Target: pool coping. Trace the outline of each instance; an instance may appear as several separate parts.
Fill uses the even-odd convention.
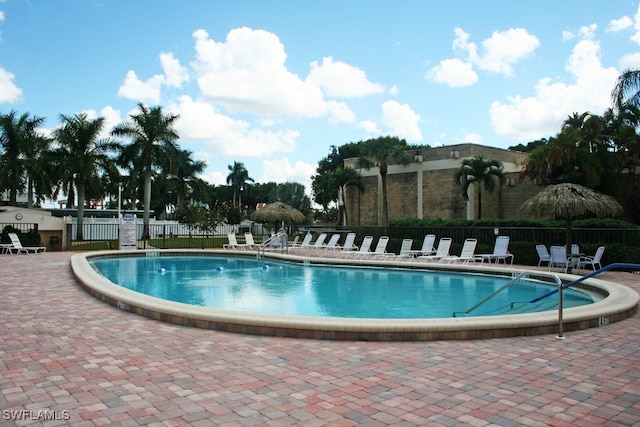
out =
[[[88,258],[111,256],[138,256],[142,254],[211,255],[258,256],[256,251],[212,250],[165,250],[154,249],[131,251],[105,251],[74,254],[71,259],[71,268],[79,284],[93,296],[120,309],[154,319],[181,325],[246,334],[334,340],[377,341],[413,341],[479,339],[550,334],[559,334],[558,311],[484,317],[457,317],[437,319],[357,319],[330,317],[290,316],[254,313],[199,307],[160,299],[129,290],[114,284],[95,271],[89,263]],[[637,312],[640,295],[626,286],[594,278],[584,281],[585,286],[607,295],[604,299],[586,306],[563,309],[563,332],[601,326],[622,320]],[[478,272],[489,274],[511,275],[525,270],[501,266],[445,264],[388,260],[358,260],[265,252],[264,256],[270,259],[309,264],[330,264],[402,268],[436,271]],[[561,273],[554,273],[564,282],[572,281],[581,276]],[[542,271],[531,268],[531,272]]]

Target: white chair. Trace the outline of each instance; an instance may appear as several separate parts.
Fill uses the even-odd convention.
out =
[[[244,233],[246,248],[248,249],[252,249],[256,247],[256,242],[255,244],[254,238],[251,232],[248,232]]]
[[[551,257],[547,248],[545,245],[539,244],[540,245],[536,245],[536,250],[539,258],[538,267],[542,266],[542,264],[546,262],[548,266],[551,260]]]
[[[434,245],[436,237],[434,234],[429,234],[424,237],[421,249],[410,252],[415,256],[426,256],[435,254]]]
[[[439,263],[452,263],[461,262],[465,264],[471,262],[480,261],[482,260],[474,255],[477,244],[477,239],[469,238],[465,240],[460,256],[449,256],[443,257],[439,259]]]
[[[236,235],[233,233],[228,233],[227,235],[228,241],[228,243],[223,245],[223,249],[246,249],[247,245],[245,244],[239,244],[237,241]]]
[[[400,251],[397,257],[397,259],[413,259],[414,257],[411,250],[413,241],[412,239],[403,239]]]
[[[352,232],[351,232],[346,235],[345,240],[342,246],[342,250],[347,251],[351,251],[356,250],[359,248],[358,247],[355,243],[356,233]]]
[[[388,244],[389,238],[388,236],[381,236],[379,239],[377,244],[374,250],[371,254],[372,259],[389,256],[395,256],[395,254],[391,254],[386,251],[386,248]]]
[[[324,247],[325,252],[328,250],[335,250],[339,247],[337,245],[339,240],[341,236],[339,233],[334,233],[331,237],[328,242]]]
[[[23,254],[30,254],[41,253],[46,252],[46,247],[42,246],[22,246],[18,236],[14,233],[7,233],[11,241],[12,247],[8,249],[12,255],[15,252],[15,254],[25,253]]]
[[[366,257],[370,253],[370,249],[373,241],[373,236],[365,236],[358,250],[356,251],[350,251],[342,252],[345,257],[352,258],[356,258],[360,259]]]
[[[599,246],[594,256],[587,256],[579,258],[577,268],[582,269],[589,265],[591,266],[594,271],[602,268],[601,261],[602,256],[605,250],[605,246]]]
[[[438,261],[442,258],[450,256],[449,252],[452,241],[452,238],[440,238],[437,249],[435,255],[423,255],[418,257],[419,260],[428,261]]]
[[[549,270],[555,267],[560,268],[564,268],[564,273],[568,272],[568,269],[577,267],[578,262],[578,258],[572,257],[567,257],[566,248],[565,246],[551,246],[550,251],[550,255],[551,259],[549,265]]]
[[[310,246],[312,238],[312,234],[311,233],[307,233],[300,244],[298,245],[296,244],[289,248],[290,249],[308,249]]]
[[[490,254],[478,254],[477,256],[482,259],[483,263],[486,259],[490,264],[493,260],[496,264],[502,260],[505,265],[508,258],[513,265],[514,256],[508,252],[509,238],[508,236],[498,236],[496,239],[493,252]]]

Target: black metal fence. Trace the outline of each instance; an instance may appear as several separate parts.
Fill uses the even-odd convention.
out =
[[[452,254],[459,253],[466,237],[478,239],[476,253],[491,253],[497,235],[505,235],[510,237],[509,251],[514,255],[516,264],[535,265],[538,261],[535,244],[544,244],[548,247],[552,245],[564,245],[566,241],[565,228],[507,227],[355,227],[347,229],[335,229],[331,227],[303,226],[290,230],[290,239],[297,233],[302,234],[312,230],[313,234],[339,232],[343,234],[342,241],[347,231],[357,232],[356,244],[359,244],[365,235],[371,235],[375,238],[385,235],[390,237],[388,251],[398,253],[402,239],[414,239],[413,248],[420,248],[425,234],[435,234],[437,240],[443,237],[452,238],[453,242],[451,249]],[[615,262],[636,263],[640,262],[640,229],[608,229],[578,228],[572,230],[572,242],[580,244],[580,251],[586,254],[594,254],[599,246],[606,246],[603,264]],[[174,249],[183,248],[197,249],[220,248],[227,243],[226,231],[222,233],[203,233],[196,230],[186,233],[181,229],[167,225],[150,225],[151,239],[143,240],[142,224],[137,224],[138,248]],[[118,224],[84,224],[90,229],[82,242],[72,238],[67,247],[76,250],[118,249]],[[256,242],[261,242],[263,237],[262,227],[237,227],[238,241],[243,244],[243,233],[248,231],[254,234]]]

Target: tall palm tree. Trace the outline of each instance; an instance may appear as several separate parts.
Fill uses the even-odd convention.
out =
[[[338,188],[338,222],[342,225],[348,225],[348,214],[344,198],[346,193],[346,188],[353,186],[357,188],[360,192],[364,192],[364,187],[361,182],[361,175],[354,169],[350,167],[347,168],[339,167],[332,172],[332,179]]]
[[[505,176],[503,170],[503,164],[496,160],[487,159],[482,156],[478,156],[473,158],[463,159],[460,168],[455,175],[455,181],[462,186],[462,193],[465,200],[469,200],[469,189],[472,185],[477,184],[478,204],[478,219],[482,219],[482,188],[489,192],[493,191],[496,185],[496,178],[502,185],[505,181]]]
[[[83,228],[84,210],[86,202],[86,194],[88,186],[93,186],[98,179],[99,171],[105,171],[111,168],[112,162],[108,152],[115,151],[120,147],[113,140],[99,138],[105,123],[104,117],[98,117],[90,120],[85,112],[72,116],[60,115],[62,125],[52,133],[58,144],[56,159],[60,160],[61,164],[69,168],[65,171],[67,176],[72,176],[77,192],[78,201],[77,210],[77,240],[83,240]]]
[[[386,136],[367,140],[361,143],[361,155],[358,160],[359,166],[368,169],[374,166],[378,166],[381,178],[382,190],[382,220],[380,225],[384,226],[388,226],[388,209],[387,182],[388,164],[400,164],[405,165],[410,162],[410,157],[407,153],[408,148],[405,140],[401,140],[397,137]]]
[[[176,141],[179,137],[173,126],[179,115],[164,115],[161,106],[148,108],[143,103],[138,103],[139,112],[130,115],[131,121],[119,124],[110,132],[115,136],[122,136],[131,138],[135,157],[143,169],[144,183],[143,212],[143,239],[148,239],[150,235],[151,183],[155,166],[160,164],[168,158],[176,153],[177,149]]]
[[[640,69],[626,69],[618,78],[611,95],[612,99],[613,109],[617,113],[624,109],[625,104],[640,106]]]
[[[235,162],[235,160],[233,165],[227,165],[230,172],[226,179],[227,184],[230,184],[233,190],[233,205],[236,205],[236,194],[238,198],[238,203],[237,205],[240,209],[241,205],[241,193],[247,181],[255,182],[249,175],[247,170],[242,162]]]
[[[43,124],[44,118],[35,116],[30,119],[27,112],[19,116],[17,112],[13,110],[7,114],[0,116],[0,147],[1,151],[0,158],[0,190],[9,190],[9,205],[17,206],[17,194],[23,192],[27,183],[27,159],[30,152],[35,145],[40,145],[42,136],[38,134],[37,128]]]
[[[176,208],[181,208],[184,199],[190,196],[193,190],[192,182],[196,180],[198,174],[203,172],[206,167],[206,163],[202,161],[196,161],[192,159],[192,152],[188,150],[178,150],[175,157],[171,159],[169,169],[171,180],[174,184],[176,195]]]

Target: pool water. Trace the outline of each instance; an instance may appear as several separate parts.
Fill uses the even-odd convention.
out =
[[[228,310],[282,315],[398,319],[444,318],[452,317],[454,312],[464,312],[508,282],[509,278],[475,274],[465,274],[382,268],[364,268],[333,266],[304,265],[251,258],[222,256],[163,256],[133,256],[96,258],[91,261],[92,267],[112,282],[128,289],[162,299],[193,305]],[[555,286],[533,281],[522,280],[498,294],[469,315],[482,316],[557,309],[557,294],[545,299],[536,305],[522,304],[555,289]],[[563,291],[563,303],[566,308],[593,303],[591,296],[576,290],[568,289]],[[513,302],[517,311],[510,310]]]

